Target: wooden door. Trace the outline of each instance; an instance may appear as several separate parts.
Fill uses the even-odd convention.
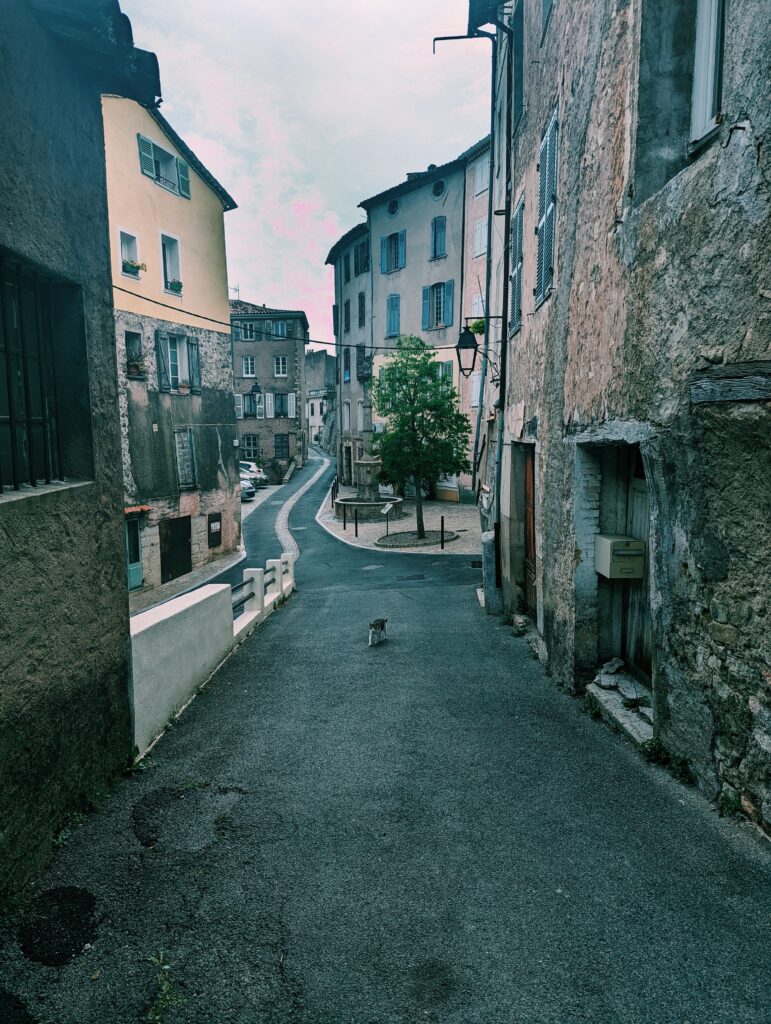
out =
[[[161,567],[161,582],[164,583],[190,572],[192,568],[191,551],[191,520],[189,516],[185,516],[163,520],[159,524]]]
[[[533,446],[526,446],[524,453],[525,457],[524,470],[524,516],[525,538],[524,566],[525,574],[525,598],[528,614],[534,617],[536,613],[537,602],[536,587],[536,554],[535,531],[535,452]]]
[[[143,582],[143,571],[141,553],[141,533],[139,519],[134,516],[126,520],[126,543],[128,586],[129,590],[141,588]]]
[[[650,681],[652,658],[651,622],[649,599],[649,550],[650,514],[648,493],[641,456],[637,450],[628,486],[627,519],[626,533],[630,536],[646,542],[644,579],[624,581],[622,651],[624,659],[635,674],[639,674],[646,681]]]

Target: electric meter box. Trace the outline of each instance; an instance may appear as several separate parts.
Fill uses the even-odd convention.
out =
[[[625,535],[598,535],[595,540],[595,553],[594,566],[597,573],[609,579],[643,579],[645,567],[645,542]]]

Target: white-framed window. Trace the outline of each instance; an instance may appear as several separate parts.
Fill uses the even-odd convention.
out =
[[[121,270],[123,274],[135,278],[139,278],[141,267],[139,261],[137,237],[131,233],[121,230],[119,235],[120,241]]]
[[[234,392],[233,396],[234,400],[235,416],[238,420],[244,418],[244,397],[241,393]]]
[[[284,355],[274,356],[274,377],[279,378],[288,376],[287,363],[287,356]]]
[[[284,338],[288,336],[287,321],[274,321],[272,327],[272,336]]]
[[[178,239],[169,235],[161,234],[161,245],[163,284],[165,290],[178,294],[182,293],[180,248]]]
[[[190,177],[188,164],[139,133],[137,137],[139,150],[140,166],[142,173],[153,179],[157,184],[174,193],[190,199]]]
[[[174,430],[176,459],[179,487],[194,487],[196,482],[194,447],[192,430],[188,429]]]
[[[261,450],[260,446],[259,435],[255,434],[244,434],[241,439],[241,453],[245,461],[258,461],[261,457]]]
[[[255,377],[255,357],[252,355],[244,355],[242,358],[242,376],[251,378]]]
[[[475,163],[473,171],[474,187],[474,195],[480,195],[488,189],[489,181],[489,161],[490,157],[488,152]]]
[[[690,137],[691,142],[697,142],[712,131],[717,126],[720,109],[721,73],[722,61],[724,5],[723,0],[697,0],[696,29]]]
[[[487,218],[482,218],[475,221],[473,235],[473,256],[478,257],[485,254],[487,250]]]
[[[256,324],[252,321],[242,321],[239,326],[241,331],[239,331],[241,340],[248,341],[254,341],[256,338]]]
[[[381,237],[381,273],[391,273],[406,267],[406,229]]]
[[[539,165],[539,183],[537,241],[536,285],[534,289],[536,304],[540,304],[546,297],[552,288],[554,276],[554,258],[556,223],[557,184],[558,162],[558,111],[555,109],[540,146]]]
[[[445,282],[439,282],[423,288],[422,303],[422,329],[427,330],[451,326],[453,322],[454,280]]]

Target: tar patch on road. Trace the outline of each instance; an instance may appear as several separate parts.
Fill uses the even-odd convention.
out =
[[[23,1002],[11,993],[4,989],[0,989],[0,1020],[5,1024],[39,1024],[38,1020],[32,1015]]]
[[[454,972],[449,965],[439,960],[431,959],[416,965],[410,972],[410,993],[414,1001],[421,1006],[434,1006],[450,999],[457,993],[459,986]]]
[[[22,952],[27,959],[50,966],[63,966],[81,952],[86,944],[94,941],[97,925],[95,914],[96,900],[93,894],[86,890],[74,887],[58,887],[39,893],[23,917],[19,931],[19,941]]]
[[[132,826],[135,837],[145,848],[152,849],[157,847],[184,852],[200,851],[217,840],[225,825],[227,812],[247,791],[240,786],[211,786],[205,783],[193,783],[188,787],[161,787],[146,794],[132,807]]]

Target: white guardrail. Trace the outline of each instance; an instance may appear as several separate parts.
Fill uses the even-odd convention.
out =
[[[135,756],[143,755],[165,728],[170,719],[179,713],[240,641],[295,590],[294,554],[284,553],[280,558],[268,560],[265,569],[251,568],[243,571],[243,583],[232,588],[227,584],[205,585],[132,617],[130,621],[133,727]],[[239,608],[242,614],[233,618]]]

